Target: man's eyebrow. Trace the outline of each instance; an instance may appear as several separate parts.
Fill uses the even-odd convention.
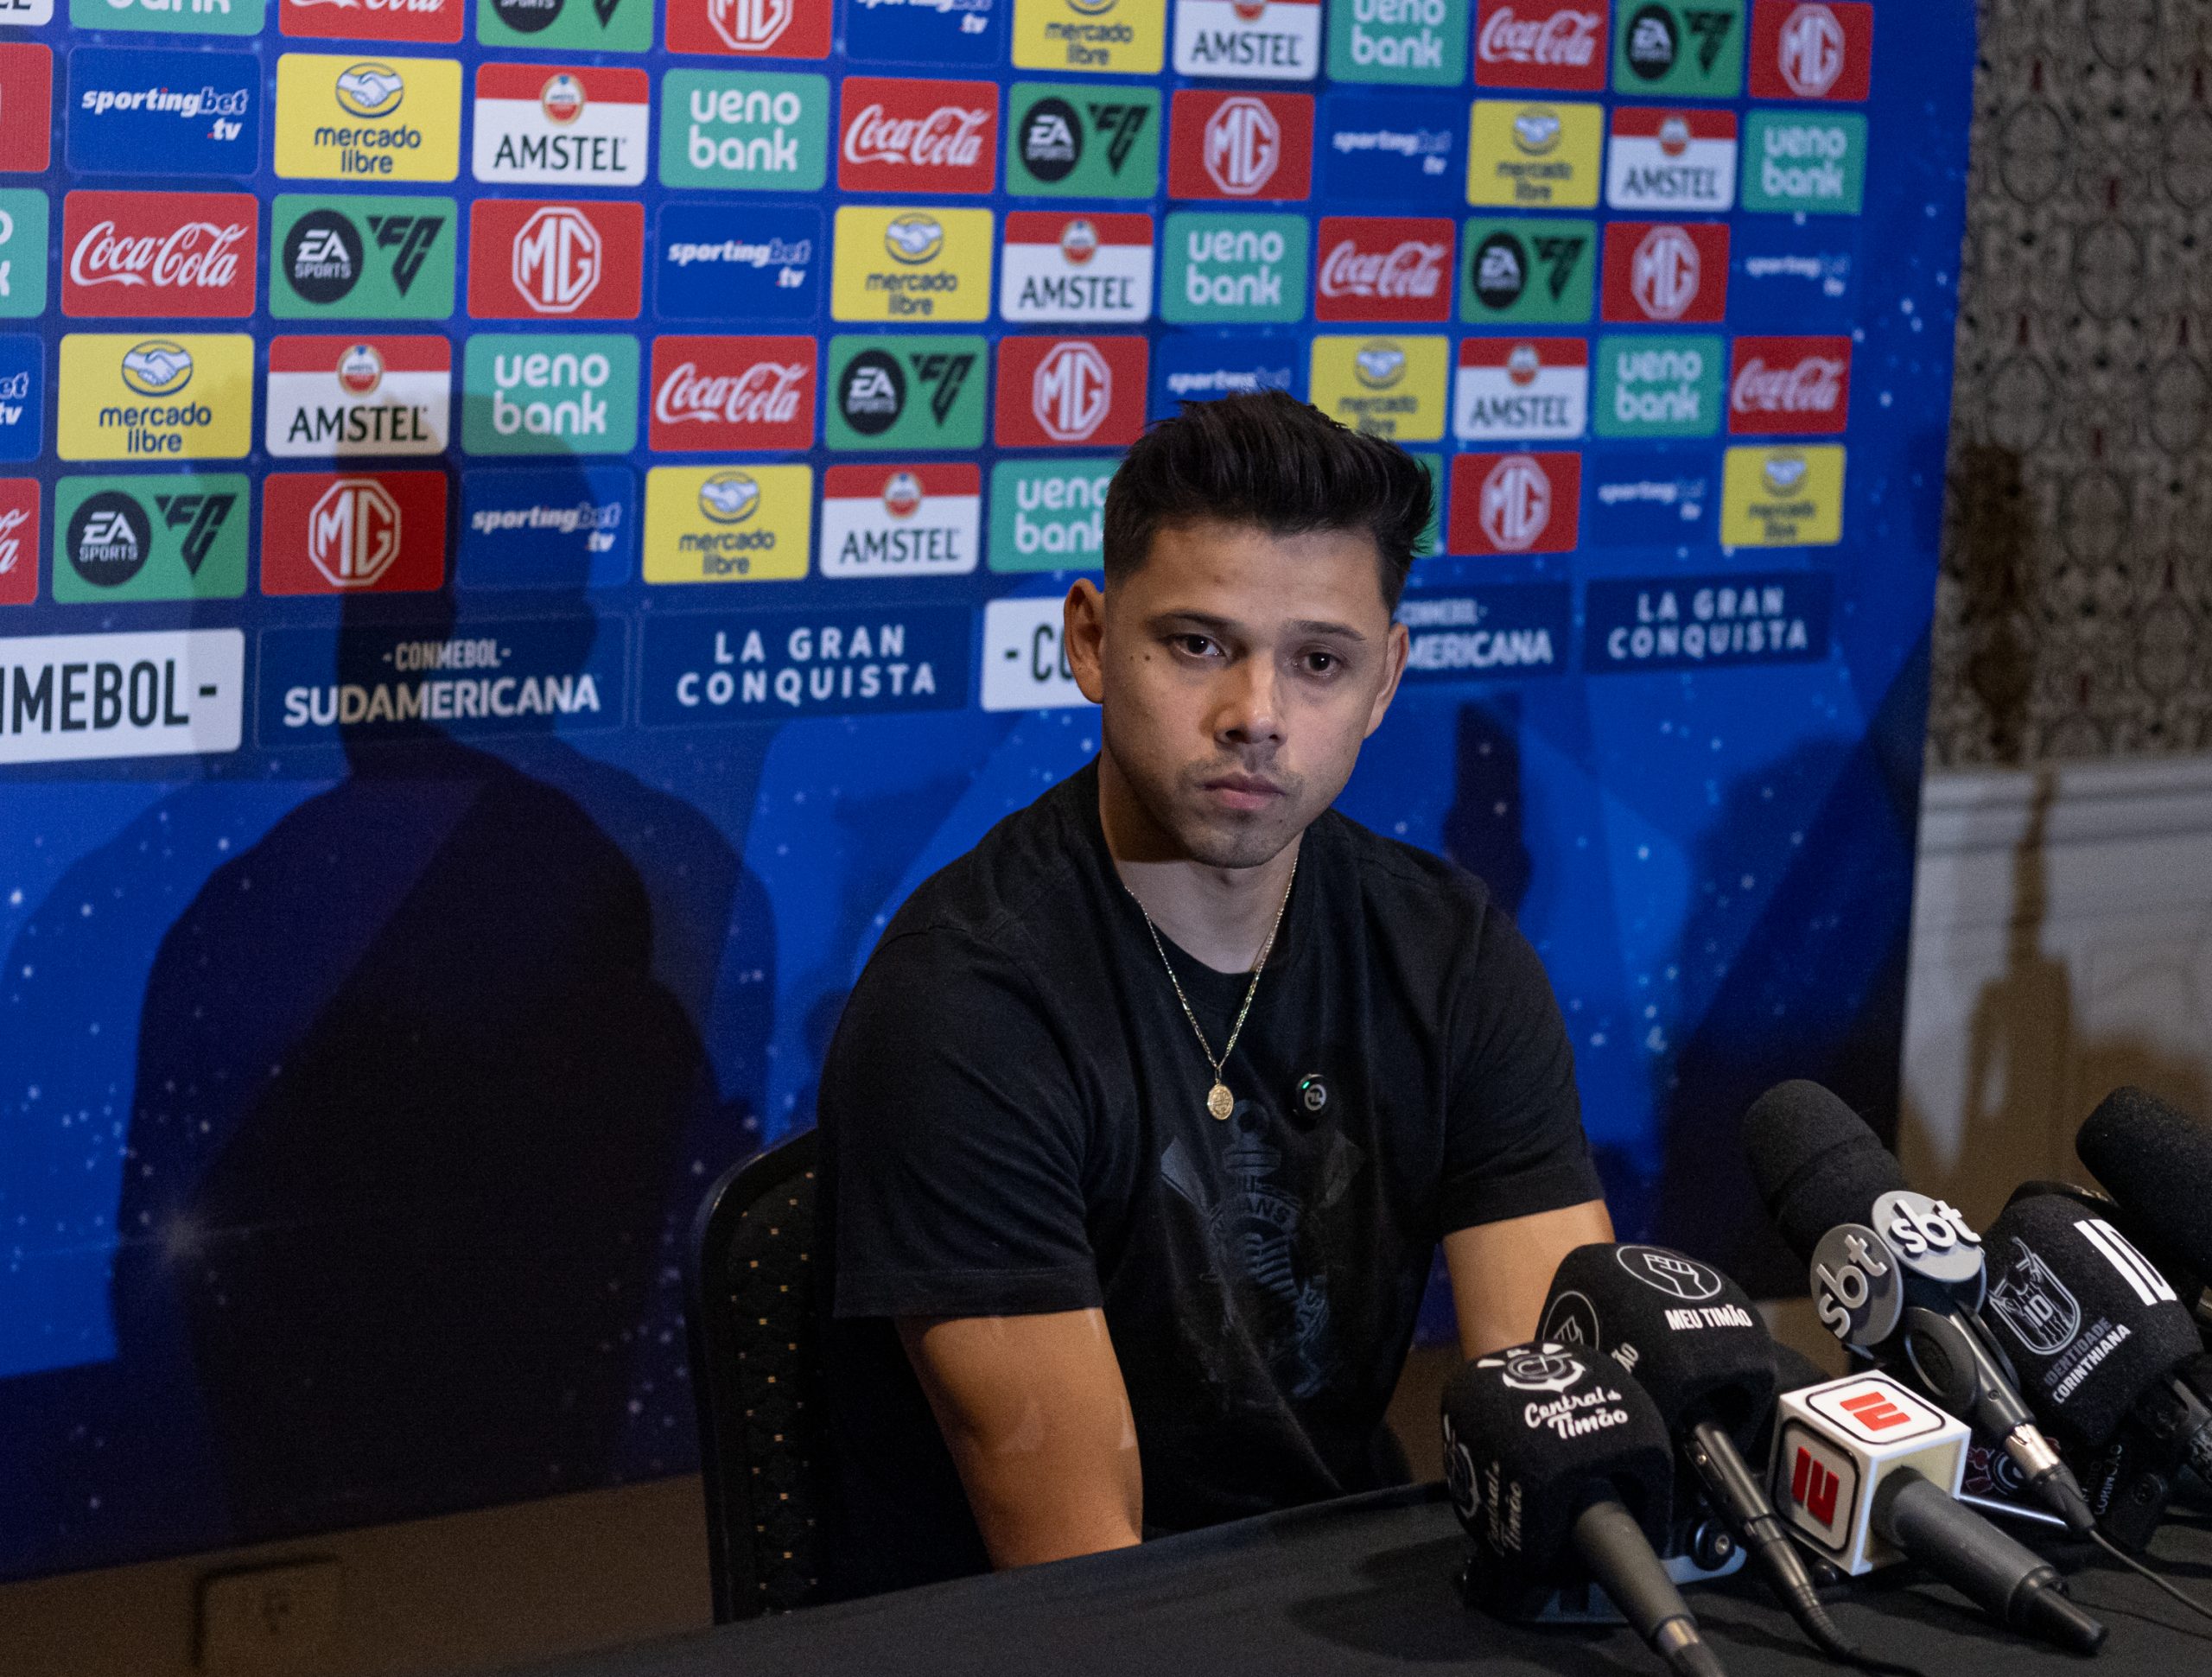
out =
[[[1164,628],[1173,625],[1186,626],[1218,637],[1235,635],[1242,626],[1232,619],[1194,609],[1171,608],[1155,613],[1150,620],[1154,628]],[[1351,625],[1321,619],[1294,619],[1287,626],[1303,635],[1331,637],[1363,645],[1367,638]]]

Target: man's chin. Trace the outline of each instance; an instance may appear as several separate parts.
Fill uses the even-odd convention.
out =
[[[1284,818],[1284,812],[1272,811],[1246,818],[1217,816],[1205,819],[1186,819],[1176,836],[1181,848],[1194,861],[1211,868],[1239,869],[1260,867],[1270,861],[1298,836],[1301,825]]]

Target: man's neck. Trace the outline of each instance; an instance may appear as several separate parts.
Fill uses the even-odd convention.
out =
[[[1185,854],[1147,814],[1108,754],[1101,753],[1100,818],[1117,873],[1163,936],[1213,970],[1243,974],[1252,969],[1285,902],[1303,835],[1265,863],[1242,868],[1214,867]]]

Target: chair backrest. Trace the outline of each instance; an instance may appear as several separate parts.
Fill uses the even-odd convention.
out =
[[[796,1609],[820,1598],[824,1519],[823,1412],[817,1399],[819,1359],[815,1322],[813,1240],[818,1145],[811,1130],[733,1167],[708,1192],[695,1221],[686,1275],[686,1312],[708,1520],[714,1616],[716,1623]]]

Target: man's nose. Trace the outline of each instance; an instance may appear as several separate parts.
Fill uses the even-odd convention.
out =
[[[1274,741],[1281,738],[1280,677],[1272,660],[1246,657],[1228,670],[1215,720],[1216,735],[1224,741],[1243,745]]]

